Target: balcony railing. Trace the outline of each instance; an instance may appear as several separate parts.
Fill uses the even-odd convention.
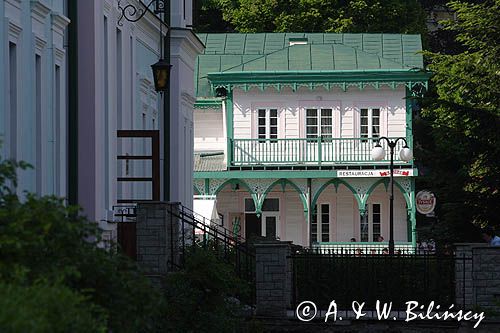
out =
[[[373,161],[371,157],[371,150],[376,144],[377,138],[319,138],[266,139],[232,139],[232,166],[253,165],[273,165],[296,164],[312,165],[355,164],[363,163],[366,164],[386,164],[389,160],[389,149],[384,139],[381,144],[387,152],[385,160],[378,162]],[[399,152],[405,143],[400,140],[395,149],[394,161],[397,163],[404,163],[399,156]]]

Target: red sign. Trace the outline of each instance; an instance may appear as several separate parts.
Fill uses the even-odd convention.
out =
[[[429,214],[433,212],[436,204],[436,199],[433,193],[429,191],[425,190],[421,190],[423,191],[418,192],[416,196],[416,208],[418,212],[425,215]]]

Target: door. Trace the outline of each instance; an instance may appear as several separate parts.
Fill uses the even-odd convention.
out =
[[[279,238],[279,215],[275,212],[263,212],[262,215],[262,236],[267,237],[265,238],[275,239]]]
[[[137,255],[136,242],[136,230],[135,213],[130,215],[130,210],[135,210],[135,203],[142,201],[160,201],[160,162],[159,155],[160,147],[158,130],[117,130],[117,139],[131,140],[135,138],[143,140],[144,146],[150,145],[151,155],[134,155],[127,152],[123,152],[119,148],[119,154],[116,158],[126,164],[119,169],[125,171],[124,175],[118,175],[117,202],[113,209],[119,213],[114,216],[122,219],[117,225],[118,241],[123,253],[136,260]],[[126,191],[122,185],[125,183],[150,183],[150,196],[134,198],[131,194],[135,193],[133,189]],[[129,175],[130,165],[134,162],[143,162],[146,175],[145,174],[133,176]]]
[[[249,240],[249,239],[261,236],[261,219],[256,215],[258,214],[250,213],[246,213],[245,216],[245,239]]]

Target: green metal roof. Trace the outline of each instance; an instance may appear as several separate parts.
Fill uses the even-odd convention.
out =
[[[246,34],[221,33],[217,34],[198,34],[199,39],[206,45],[205,53],[197,57],[197,96],[213,96],[212,88],[208,73],[226,74],[239,73],[246,73],[250,75],[254,73],[300,71],[303,75],[307,75],[307,71],[328,73],[333,77],[338,72],[352,72],[369,71],[380,72],[386,70],[390,71],[398,70],[404,72],[423,68],[423,57],[418,52],[422,50],[420,35],[384,34],[344,34],[322,33],[268,33]],[[307,44],[300,44],[290,45],[290,42],[302,43],[307,39]],[[257,75],[251,76],[255,84]]]

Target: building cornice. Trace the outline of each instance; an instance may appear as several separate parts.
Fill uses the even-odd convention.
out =
[[[301,87],[307,87],[312,90],[319,86],[329,90],[336,87],[345,91],[350,87],[354,86],[362,90],[367,86],[371,86],[377,90],[384,86],[394,89],[400,86],[405,86],[412,91],[417,86],[422,86],[428,89],[428,83],[431,73],[423,70],[397,70],[383,69],[385,70],[320,71],[251,71],[229,72],[215,72],[206,74],[209,80],[213,91],[217,88],[223,87],[229,90],[234,88],[238,88],[247,91],[253,87],[257,87],[263,90],[269,87],[273,87],[279,91],[286,87],[290,88],[294,91]]]
[[[191,29],[180,28],[172,27],[170,30],[170,35],[171,39],[175,41],[175,40],[180,39],[180,42],[186,45],[190,53],[196,55],[201,54],[204,50],[205,46]]]
[[[71,22],[70,19],[63,15],[57,12],[55,12],[51,14],[52,24],[52,29],[53,31],[62,35],[64,34],[64,31],[70,22]]]
[[[39,54],[41,55],[47,43],[43,38],[35,34],[34,36],[35,46],[35,51]]]
[[[14,40],[16,41],[18,40],[20,36],[22,31],[22,27],[15,22],[10,20],[8,21],[9,33],[9,37]]]
[[[212,98],[210,99],[197,99],[195,103],[194,104],[194,108],[197,109],[207,109],[222,110],[222,106],[223,100],[222,98]]]
[[[45,19],[51,11],[50,7],[42,1],[40,0],[32,0],[31,2],[31,6],[32,18],[39,22],[43,24]]]

